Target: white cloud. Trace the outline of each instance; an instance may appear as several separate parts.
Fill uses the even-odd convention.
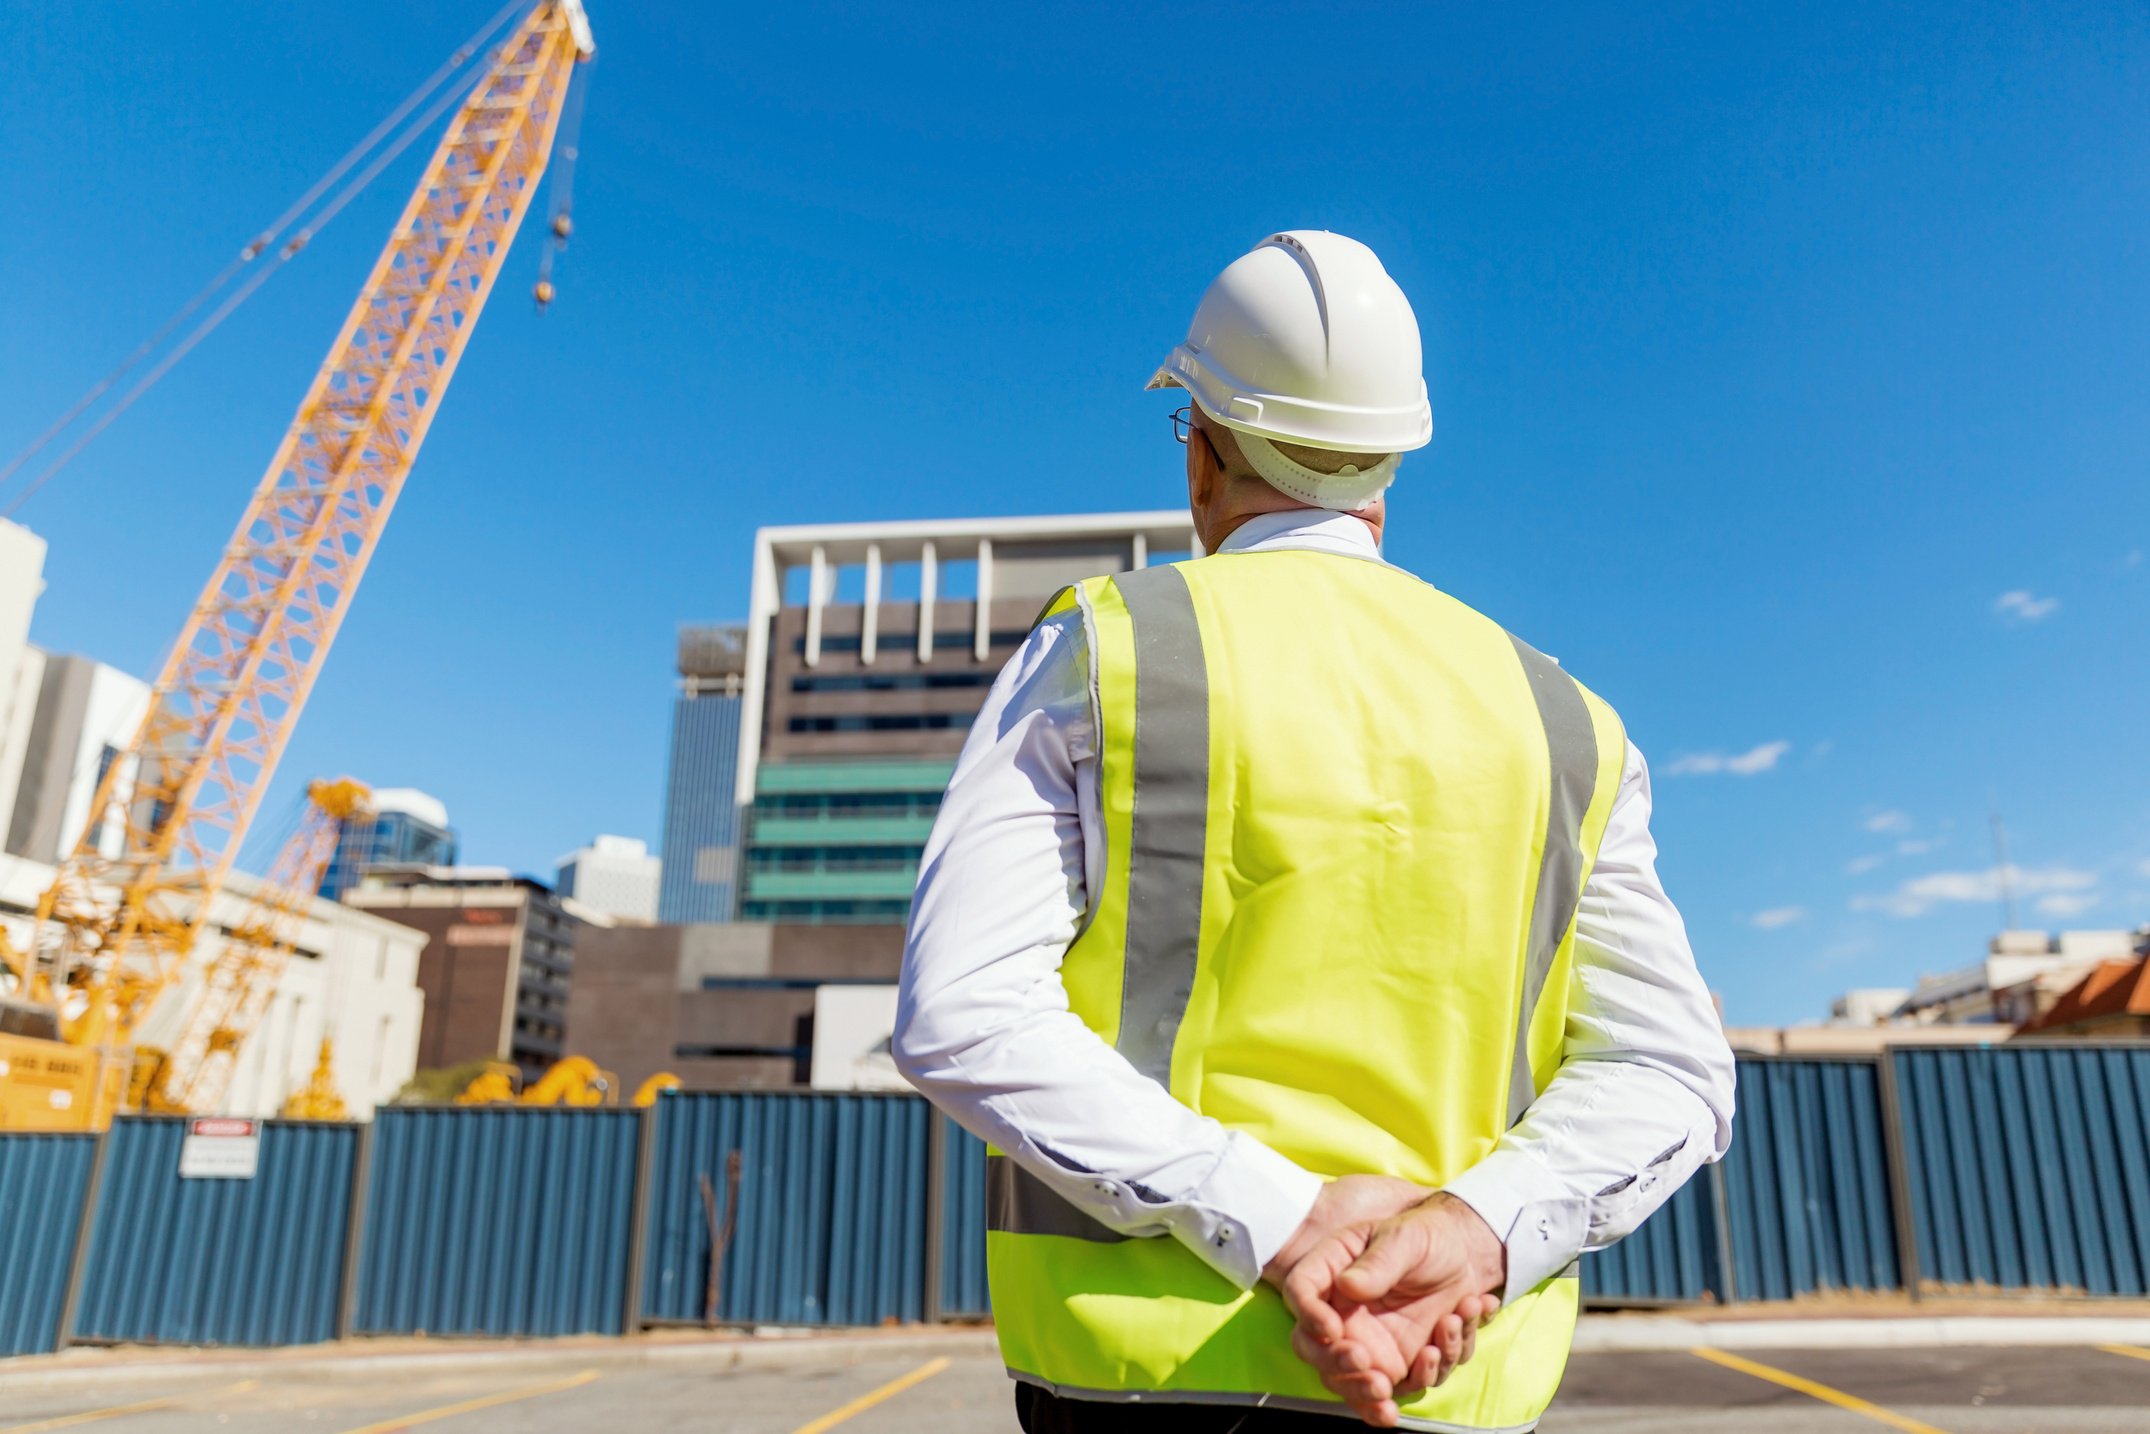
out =
[[[2017,589],[2003,593],[1994,603],[1994,611],[2006,618],[2027,623],[2039,621],[2049,616],[2061,606],[2060,600],[2055,597],[2036,598],[2029,590]]]
[[[2005,888],[2021,898],[2087,892],[2096,885],[2096,874],[2064,867],[2025,869],[2011,865],[1970,872],[1936,872],[1906,881],[1890,894],[1854,897],[1850,906],[1855,910],[1876,910],[1900,917],[1917,917],[1943,903],[1998,902]]]
[[[1854,876],[1862,875],[1878,868],[1889,859],[1886,853],[1877,853],[1859,857],[1848,863],[1845,868],[1845,874]]]
[[[1866,831],[1879,834],[1887,834],[1908,832],[1914,824],[1909,814],[1899,810],[1889,809],[1872,814],[1864,819],[1863,826]]]
[[[2100,899],[2096,893],[2057,892],[2039,898],[2035,905],[2038,912],[2043,915],[2064,919],[2079,915],[2097,905]]]
[[[1785,906],[1766,909],[1754,914],[1751,919],[1751,925],[1763,930],[1773,930],[1788,926],[1804,919],[1807,913],[1804,908],[1796,906]]]
[[[1787,741],[1780,740],[1762,744],[1746,752],[1731,754],[1716,752],[1686,754],[1674,760],[1665,770],[1668,775],[1727,774],[1749,776],[1770,770],[1775,767],[1792,745]]]
[[[2138,870],[2145,876],[2150,876],[2150,859],[2147,859],[2139,864]]]
[[[1918,839],[1909,839],[1898,842],[1896,848],[1898,855],[1913,856],[1926,854],[1945,845],[1945,838],[1934,837]]]

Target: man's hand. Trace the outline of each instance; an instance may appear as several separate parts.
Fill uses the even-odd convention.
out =
[[[1397,1400],[1442,1381],[1475,1351],[1475,1331],[1499,1306],[1498,1291],[1505,1285],[1505,1252],[1495,1234],[1469,1206],[1449,1195],[1438,1195],[1387,1218],[1354,1222],[1313,1246],[1284,1277],[1280,1288],[1298,1320],[1293,1347],[1367,1424],[1392,1428],[1400,1422]]]
[[[1281,1290],[1292,1269],[1325,1240],[1350,1226],[1374,1224],[1416,1206],[1432,1193],[1428,1188],[1393,1176],[1349,1175],[1327,1182],[1320,1191],[1311,1210],[1290,1239],[1264,1267],[1263,1278]]]

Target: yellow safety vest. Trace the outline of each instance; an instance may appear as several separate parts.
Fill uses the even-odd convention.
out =
[[[1088,630],[1106,848],[1103,879],[1061,971],[1074,1013],[1179,1100],[1326,1177],[1375,1172],[1438,1186],[1484,1157],[1558,1068],[1566,1023],[1574,914],[1621,776],[1626,739],[1611,708],[1499,626],[1412,576],[1372,561],[1305,551],[1229,553],[1084,583],[1057,598],[1047,616],[1079,609]],[[1242,1403],[1344,1412],[1289,1348],[1290,1314],[1267,1285],[1241,1292],[1173,1238],[1126,1238],[1096,1222],[1002,1155],[989,1163],[989,1273],[1001,1349],[1011,1374],[1076,1397]],[[1479,1336],[1475,1360],[1402,1408],[1407,1428],[1477,1431],[1530,1429],[1557,1391],[1579,1302],[1575,1279],[1553,1278],[1503,1309]]]

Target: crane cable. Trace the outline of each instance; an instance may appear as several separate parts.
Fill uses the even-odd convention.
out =
[[[579,154],[579,132],[589,86],[588,64],[578,64],[570,82],[572,87],[567,100],[553,166],[550,205],[552,215],[539,262],[539,274],[534,290],[537,312],[544,314],[554,294],[551,277],[557,255],[566,249],[572,230],[572,196],[574,173]]]
[[[457,75],[505,23],[523,11],[529,0],[511,0],[299,197],[161,325],[0,470],[1,485],[74,423],[82,414],[269,247],[325,193],[371,153],[388,134],[432,94]],[[278,250],[276,264],[256,271],[55,461],[46,467],[0,516],[10,516],[232,313],[362,191],[436,119],[460,91],[449,88],[320,213]]]

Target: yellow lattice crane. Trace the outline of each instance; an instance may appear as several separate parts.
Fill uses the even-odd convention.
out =
[[[277,765],[550,158],[575,64],[595,52],[581,0],[539,0],[496,53],[450,125],[157,679],[143,726],[100,783],[83,835],[40,902],[30,949],[17,951],[0,936],[0,1065],[40,1088],[30,1096],[0,1092],[0,1128],[23,1124],[26,1100],[52,1106],[33,1118],[47,1128],[105,1125],[138,1028],[181,971]],[[70,1052],[36,1049],[57,1038]]]

